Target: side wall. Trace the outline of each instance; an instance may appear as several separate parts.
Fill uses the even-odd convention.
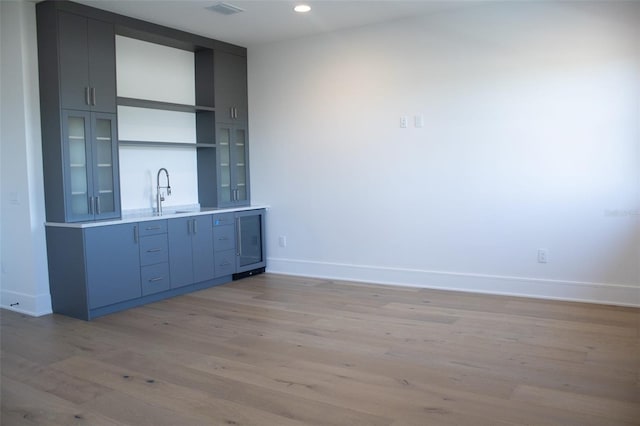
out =
[[[557,2],[553,3],[500,2],[462,5],[459,9],[421,17],[249,48],[249,91],[253,199],[271,204],[268,218],[268,267],[271,272],[406,285],[632,305],[640,305],[640,3]],[[548,263],[538,263],[538,249],[547,249]],[[408,128],[400,128],[400,116],[408,117]],[[424,127],[415,126],[415,115],[424,118]]]
[[[44,227],[45,217],[43,186],[38,83],[35,3],[24,1],[0,1],[1,34],[0,133],[0,258],[1,262],[0,285],[0,306],[33,315],[42,315],[51,312]]]

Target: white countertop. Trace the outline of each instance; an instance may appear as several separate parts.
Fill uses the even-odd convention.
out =
[[[219,214],[223,213],[262,209],[268,209],[269,205],[259,204],[253,204],[249,206],[228,208],[198,208],[186,210],[187,209],[174,209],[170,207],[165,210],[161,216],[149,211],[137,212],[129,213],[125,212],[120,219],[114,219],[98,221],[66,223],[54,222],[45,222],[45,226],[57,227],[84,228],[104,226],[131,223],[185,217],[203,215]]]

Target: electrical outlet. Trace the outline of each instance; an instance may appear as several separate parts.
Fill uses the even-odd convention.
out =
[[[538,263],[547,263],[548,261],[548,250],[543,248],[539,248],[537,254]]]
[[[278,242],[280,247],[285,248],[287,244],[287,241],[286,236],[279,236]]]
[[[403,128],[407,128],[408,126],[408,117],[406,116],[401,116],[400,119],[400,127]]]

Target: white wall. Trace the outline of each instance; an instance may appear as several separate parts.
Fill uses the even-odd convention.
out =
[[[0,287],[0,306],[6,308],[34,315],[40,315],[52,312],[49,292],[44,225],[45,219],[37,67],[37,49],[35,23],[35,3],[19,1],[0,1],[1,34],[0,117],[1,139],[0,148],[0,258],[1,262]]]
[[[165,197],[164,208],[193,206],[198,204],[196,133],[195,113],[118,106],[118,134],[120,140],[125,140],[181,143],[185,146],[148,147],[142,146],[121,146],[119,150],[121,190],[121,203],[123,212],[156,209],[157,171],[163,167],[169,170],[172,195]],[[116,35],[116,67],[118,96],[191,105],[195,105],[195,70],[194,53],[178,49]],[[165,185],[165,177],[161,176],[161,184]]]
[[[640,4],[498,2],[468,5],[454,11],[249,48],[249,74],[252,198],[272,205],[268,218],[268,270],[275,272],[465,290],[640,305],[640,33]],[[545,265],[537,262],[537,249],[548,248],[549,260]],[[401,129],[398,121],[403,114],[410,118],[410,128]],[[424,116],[424,128],[413,127],[413,115]],[[278,236],[287,236],[287,247],[279,247]]]

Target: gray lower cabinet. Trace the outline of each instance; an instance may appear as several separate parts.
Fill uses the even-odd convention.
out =
[[[168,219],[169,260],[171,287],[175,288],[212,279],[215,277],[213,241],[211,215]]]
[[[230,275],[236,272],[236,253],[235,249],[236,245],[235,217],[234,213],[226,213],[224,214],[218,214],[213,216],[213,234],[215,257],[215,272],[217,277],[221,276]]]
[[[167,224],[167,220],[158,220],[154,221],[143,222],[138,225],[139,245],[139,251],[141,268],[140,272],[142,291],[143,296],[171,289],[171,284],[169,268]]]
[[[105,227],[85,228],[84,233],[85,255],[89,308],[92,309],[102,307],[141,296],[140,279],[140,264],[138,256],[139,248],[136,242],[134,226],[128,224]]]
[[[141,297],[139,250],[136,231],[137,224],[123,224],[102,227],[76,228],[50,226],[46,227],[50,288],[53,312],[59,313],[82,319],[89,319],[93,316],[92,311],[98,310],[110,305]]]
[[[51,297],[53,312],[87,320],[132,307],[224,283],[263,271],[266,265],[264,246],[264,208],[239,212],[230,212],[120,224],[107,224],[88,227],[50,224],[46,225],[47,247]]]

